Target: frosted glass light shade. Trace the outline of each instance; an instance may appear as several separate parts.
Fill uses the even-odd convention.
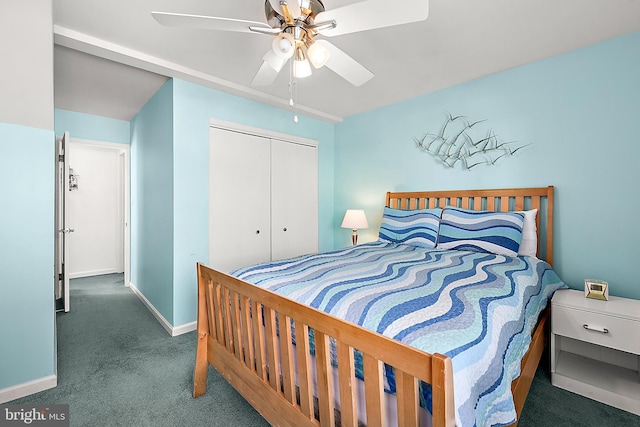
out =
[[[300,44],[296,46],[295,51],[293,67],[293,73],[294,77],[298,78],[302,78],[307,77],[311,75],[311,67],[306,55],[304,45]]]
[[[306,58],[301,60],[295,59],[294,64],[293,73],[296,78],[302,78],[310,76],[312,74],[311,67],[309,62]]]
[[[330,51],[324,46],[320,43],[312,43],[307,50],[309,60],[313,66],[318,69],[322,67],[326,64],[330,57]]]
[[[342,228],[359,229],[364,229],[368,228],[368,224],[364,210],[356,210],[350,209],[347,210],[341,225]]]

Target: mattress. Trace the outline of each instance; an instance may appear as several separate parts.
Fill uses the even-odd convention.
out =
[[[463,426],[507,425],[515,421],[516,415],[510,384],[520,373],[521,360],[528,349],[538,317],[555,290],[566,286],[546,262],[533,257],[512,257],[478,252],[431,249],[379,241],[319,254],[266,263],[239,269],[232,272],[234,276],[429,353],[441,353],[451,358],[454,372],[454,396],[457,424]],[[385,375],[386,391],[392,395],[395,391],[395,381],[392,368],[388,368]],[[421,395],[425,409],[430,410],[430,387],[423,384]],[[362,362],[356,353],[356,375],[362,380]]]

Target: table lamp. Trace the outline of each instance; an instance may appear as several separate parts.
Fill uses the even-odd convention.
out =
[[[368,223],[365,214],[364,210],[360,210],[348,209],[344,217],[343,221],[341,225],[342,228],[352,228],[352,244],[356,246],[358,237],[357,232],[358,229],[364,229],[368,228]]]

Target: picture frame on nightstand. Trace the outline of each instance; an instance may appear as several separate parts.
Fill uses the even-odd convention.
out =
[[[604,281],[589,279],[585,279],[585,297],[593,299],[607,301],[609,298],[609,290],[608,283]]]

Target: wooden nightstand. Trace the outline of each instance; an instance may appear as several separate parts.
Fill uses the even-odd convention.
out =
[[[551,379],[553,385],[630,412],[640,416],[640,300],[610,297],[608,302],[584,298],[584,292],[573,290],[561,290],[556,292],[552,300],[551,317]]]

